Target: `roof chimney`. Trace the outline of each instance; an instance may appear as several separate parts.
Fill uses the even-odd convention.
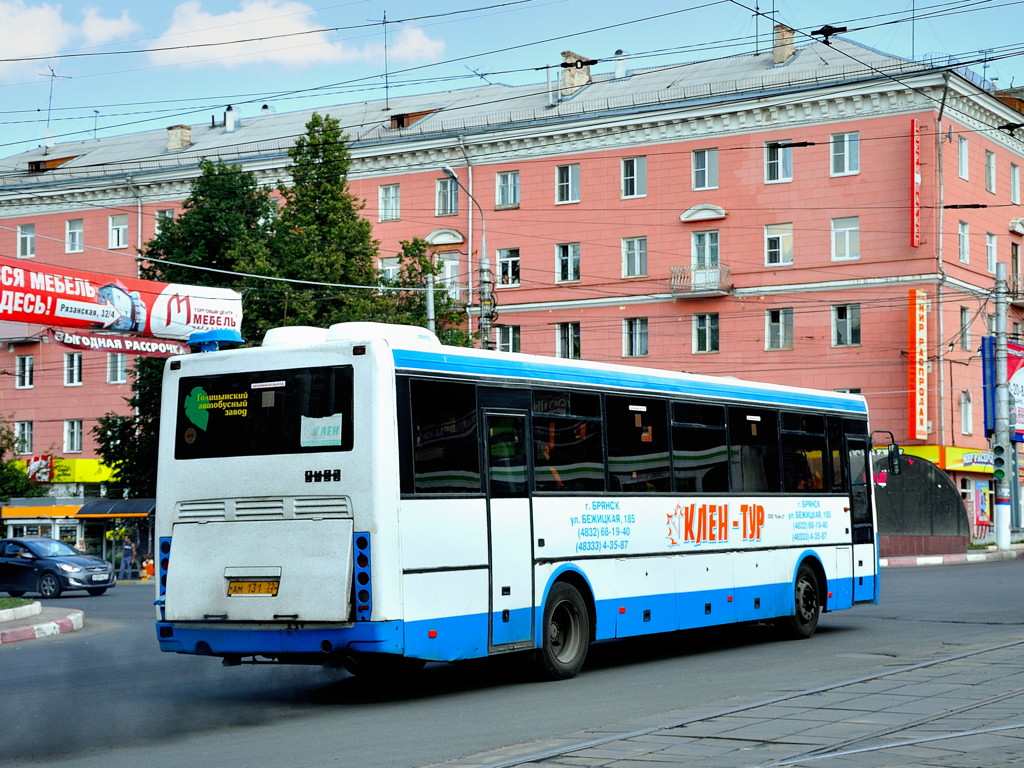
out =
[[[615,79],[622,79],[628,75],[627,64],[631,54],[621,49],[615,50],[615,66],[614,75]]]
[[[166,151],[173,151],[183,149],[191,145],[191,126],[187,125],[176,125],[167,127],[166,144]]]
[[[794,30],[782,24],[774,25],[773,64],[777,65],[785,62],[795,54],[794,39],[795,34]]]
[[[235,111],[231,105],[227,105],[224,115],[224,126],[226,132],[231,133],[235,131],[240,127],[241,121],[239,113]]]
[[[561,55],[563,57],[560,88],[560,95],[564,98],[570,96],[584,86],[592,82],[590,71],[590,65],[597,62],[588,59],[570,51],[563,51]]]

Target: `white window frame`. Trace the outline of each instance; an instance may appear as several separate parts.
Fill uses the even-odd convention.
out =
[[[960,325],[959,334],[959,346],[961,350],[968,351],[972,348],[971,332],[972,312],[969,307],[961,306],[959,309],[959,321]]]
[[[83,450],[83,422],[79,419],[69,419],[64,421],[64,436],[63,451],[65,454],[70,453],[81,453]]]
[[[855,347],[861,345],[861,329],[860,304],[832,305],[832,347]]]
[[[106,379],[108,384],[123,384],[128,382],[128,357],[126,353],[112,352],[107,352]]]
[[[75,219],[69,219],[65,221],[65,253],[80,253],[84,251],[84,219],[79,218]]]
[[[692,190],[703,190],[718,189],[719,183],[718,148],[713,148],[693,150],[691,154],[692,178]]]
[[[566,322],[557,324],[556,329],[556,356],[560,358],[571,359],[581,359],[581,328],[579,322]]]
[[[442,284],[450,297],[454,300],[458,300],[461,296],[460,263],[458,252],[435,253],[435,262],[441,269],[434,285]]]
[[[500,287],[516,287],[520,285],[520,248],[511,248],[499,249],[497,252],[497,274],[498,282]]]
[[[765,183],[788,183],[793,181],[792,147],[788,145],[790,140],[777,140],[765,143]]]
[[[80,386],[83,384],[82,375],[83,352],[65,352],[63,358],[63,380],[64,386]]]
[[[564,164],[555,167],[555,204],[567,204],[580,202],[580,164]]]
[[[967,137],[963,136],[958,136],[958,175],[960,179],[969,180],[969,146]]]
[[[645,235],[638,237],[622,238],[622,274],[623,278],[642,277],[647,277],[647,239]]]
[[[621,198],[626,199],[647,197],[647,183],[646,156],[635,156],[621,159]]]
[[[510,171],[505,171],[496,173],[496,209],[503,209],[518,208],[520,203],[520,173],[517,169]]]
[[[996,193],[996,153],[990,150],[985,150],[985,187],[987,192],[994,194]]]
[[[383,184],[378,187],[378,221],[396,221],[400,219],[400,184],[396,183],[392,184]]]
[[[26,454],[31,455],[33,452],[33,435],[34,429],[32,421],[16,421],[14,424],[14,452],[17,454]]]
[[[998,239],[996,234],[992,233],[986,233],[986,261],[987,271],[991,274],[995,274],[998,255]]]
[[[860,170],[859,157],[859,131],[833,134],[831,138],[831,158],[830,175],[834,177],[846,176],[859,174]]]
[[[646,357],[649,353],[649,327],[648,318],[628,318],[623,320],[623,357]]]
[[[154,235],[159,235],[163,227],[168,223],[173,221],[175,217],[175,209],[158,209],[154,215]]]
[[[970,230],[968,222],[962,221],[958,221],[958,258],[961,263],[966,264],[970,264]]]
[[[521,328],[517,325],[496,325],[497,335],[497,350],[505,352],[520,352],[521,344]]]
[[[767,310],[765,316],[766,327],[765,334],[766,343],[764,349],[773,351],[784,350],[792,350],[794,334],[793,317],[793,308],[786,307]]]
[[[556,244],[556,266],[555,283],[563,283],[579,282],[581,274],[580,253],[580,243],[568,243]]]
[[[961,433],[965,435],[972,435],[974,430],[973,421],[973,396],[969,390],[963,390],[960,395],[961,425]]]
[[[108,216],[108,247],[111,249],[122,249],[128,247],[128,214],[117,214]]]
[[[792,223],[781,223],[765,225],[765,265],[769,267],[793,265],[793,227]]]
[[[447,178],[441,178],[436,180],[435,210],[435,216],[454,216],[458,214],[459,204],[459,188],[456,179]]]
[[[860,237],[859,216],[839,217],[831,219],[832,262],[860,260]]]
[[[17,258],[34,258],[36,255],[36,228],[33,222],[28,224],[22,224],[17,226]]]
[[[1018,206],[1021,202],[1020,166],[1011,162],[1010,167],[1010,202]]]
[[[29,389],[34,387],[34,355],[17,355],[15,362],[15,389]]]
[[[378,271],[381,279],[387,281],[392,281],[396,280],[400,277],[401,269],[399,256],[393,257],[382,257],[378,259]]]
[[[692,315],[693,332],[692,336],[693,342],[692,350],[694,354],[708,354],[720,352],[719,313],[702,313]]]

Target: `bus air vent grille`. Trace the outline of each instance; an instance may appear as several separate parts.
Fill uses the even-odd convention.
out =
[[[283,519],[285,515],[284,499],[261,499],[238,499],[235,503],[235,517],[239,520]]]
[[[178,519],[184,521],[218,521],[226,519],[226,506],[224,500],[198,500],[196,501],[183,502],[178,505]]]
[[[308,518],[312,517],[323,518],[351,517],[351,506],[349,497],[316,497],[312,498],[294,498],[294,513],[297,518]]]

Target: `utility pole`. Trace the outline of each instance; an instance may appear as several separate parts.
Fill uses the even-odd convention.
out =
[[[1007,321],[1009,301],[1006,280],[1006,264],[1001,262],[996,264],[995,303],[995,429],[993,437],[993,473],[995,485],[994,522],[997,549],[1010,550],[1010,525],[1011,509],[1010,476],[1015,464],[1011,459],[1012,445],[1010,439],[1008,363],[1007,358]]]

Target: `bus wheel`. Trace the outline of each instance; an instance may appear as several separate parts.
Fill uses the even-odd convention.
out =
[[[783,618],[779,620],[779,626],[784,636],[793,639],[803,639],[810,638],[816,630],[820,615],[821,605],[818,579],[813,569],[806,565],[801,565],[797,572],[794,590],[794,614]]]
[[[539,669],[546,678],[554,680],[573,678],[583,665],[588,651],[590,639],[590,618],[585,601],[576,588],[566,582],[558,582],[552,588],[544,608],[542,645],[539,651]]]

